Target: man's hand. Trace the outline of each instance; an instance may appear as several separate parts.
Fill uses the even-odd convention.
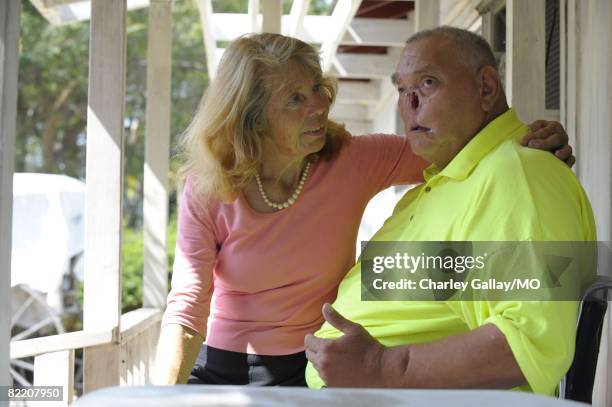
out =
[[[338,339],[322,339],[309,334],[305,338],[306,356],[313,365],[328,387],[385,387],[383,377],[383,356],[386,348],[370,335],[362,326],[347,319],[342,316],[327,303],[323,307],[323,315],[326,321],[344,334]]]
[[[521,141],[522,145],[547,151],[554,153],[556,157],[565,162],[571,168],[574,164],[576,160],[572,153],[572,148],[568,143],[568,137],[562,125],[558,122],[554,121],[537,120],[529,125],[531,132],[526,135]]]

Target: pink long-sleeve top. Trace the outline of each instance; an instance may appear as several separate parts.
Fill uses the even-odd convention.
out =
[[[304,336],[317,330],[323,322],[321,311],[322,304],[335,300],[338,285],[355,260],[355,242],[362,214],[368,202],[375,194],[391,185],[420,182],[423,162],[414,157],[405,137],[382,135],[352,137],[333,160],[320,160],[312,166],[300,197],[293,206],[273,213],[260,213],[253,210],[242,196],[230,203],[213,202],[202,208],[194,203],[189,181],[185,184],[178,214],[177,240],[171,288],[162,324],[180,324],[197,332],[206,338],[206,344],[223,350],[262,355],[284,355],[303,351]]]

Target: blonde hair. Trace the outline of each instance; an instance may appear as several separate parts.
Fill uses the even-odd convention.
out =
[[[321,78],[321,84],[328,93],[331,104],[336,98],[336,82],[331,78],[322,76],[318,52],[302,40],[277,34],[264,33],[244,36],[232,42],[225,51],[218,67],[217,76],[210,84],[203,96],[194,118],[185,132],[179,146],[184,162],[178,173],[181,182],[189,178],[192,191],[202,203],[212,198],[228,202],[234,200],[256,173],[262,161],[263,139],[268,126],[265,110],[272,92],[271,85],[273,78],[281,78],[286,74],[290,62],[296,63],[316,78]],[[326,144],[320,151],[306,158],[310,161],[332,158],[350,137],[343,125],[327,120]]]

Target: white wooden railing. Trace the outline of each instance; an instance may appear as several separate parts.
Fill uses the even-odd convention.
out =
[[[118,345],[120,358],[119,385],[142,385],[151,383],[156,345],[159,332],[162,310],[153,308],[141,308],[122,315],[120,321],[121,331],[112,330],[93,332],[80,331],[50,336],[10,342],[10,359],[16,359],[34,356],[34,385],[63,386],[63,402],[66,406],[74,400],[74,377],[75,349],[89,349],[111,345]]]

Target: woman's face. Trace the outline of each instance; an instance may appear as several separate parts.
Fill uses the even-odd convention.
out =
[[[325,144],[327,119],[330,106],[329,95],[321,83],[320,78],[316,78],[302,69],[289,69],[283,76],[272,83],[272,93],[266,109],[269,131],[268,135],[272,142],[274,153],[280,155],[283,160],[296,160],[321,150]]]

